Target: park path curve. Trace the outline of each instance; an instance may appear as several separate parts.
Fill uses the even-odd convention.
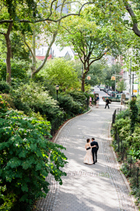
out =
[[[59,133],[59,134],[56,138],[56,143],[61,144],[66,147],[66,151],[64,152],[68,159],[68,162],[65,166],[63,170],[67,173],[67,177],[63,177],[63,185],[61,186],[53,179],[51,175],[46,179],[50,181],[50,191],[45,199],[42,199],[38,201],[36,210],[41,211],[136,211],[137,209],[134,204],[133,199],[130,195],[128,187],[122,175],[118,169],[118,164],[115,157],[111,145],[110,147],[111,141],[109,131],[113,113],[116,108],[121,107],[119,103],[112,103],[109,109],[104,109],[104,105],[100,103],[99,108],[92,107],[90,112],[79,116],[73,119],[66,124]],[[98,161],[95,165],[87,165],[83,163],[83,159],[86,153],[84,148],[87,138],[92,138],[93,136],[99,144]]]

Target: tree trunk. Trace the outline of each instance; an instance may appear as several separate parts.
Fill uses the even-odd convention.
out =
[[[12,56],[11,51],[11,47],[10,34],[12,27],[13,23],[10,23],[6,34],[4,34],[6,40],[7,50],[6,65],[6,82],[10,84],[11,86],[11,61],[10,60]]]
[[[35,47],[36,49],[35,44],[35,29],[33,32],[33,37],[32,41],[33,49],[32,51],[34,56],[32,58],[32,67],[31,68],[33,73],[35,71],[36,67],[36,56]]]
[[[130,4],[128,4],[128,1],[124,0],[123,0],[125,4],[125,7],[132,19],[133,25],[133,30],[135,34],[139,37],[140,37],[140,30],[138,28],[138,23],[136,15],[134,13],[132,8]]]
[[[82,76],[81,91],[83,91],[84,93],[85,89],[85,76],[86,76],[84,72]]]
[[[83,73],[82,78],[81,91],[85,92],[85,80],[86,76],[89,71],[89,68],[90,66],[88,61],[86,66],[86,64],[84,64],[84,69]]]
[[[57,35],[57,31],[53,33],[53,36],[51,42],[48,47],[48,50],[47,50],[45,58],[41,65],[36,69],[32,72],[32,76],[30,77],[34,77],[35,73],[36,74],[42,69],[46,62],[48,57],[49,57],[49,53],[52,46],[55,41],[55,39]]]

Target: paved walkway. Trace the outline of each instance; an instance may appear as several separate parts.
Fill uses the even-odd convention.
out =
[[[63,170],[67,173],[67,177],[63,177],[63,185],[59,186],[57,182],[50,176],[47,178],[51,183],[50,187],[50,191],[45,199],[38,201],[37,206],[37,210],[42,211],[132,211],[136,210],[131,196],[130,196],[128,188],[121,174],[118,170],[118,165],[115,158],[111,146],[110,148],[111,141],[109,135],[109,130],[110,124],[112,117],[113,111],[120,106],[119,102],[118,104],[112,103],[109,109],[105,110],[102,104],[98,108],[92,107],[90,112],[86,114],[77,117],[68,122],[63,128],[56,139],[56,142],[65,146],[67,150],[66,149],[65,153],[68,158],[68,163]],[[95,136],[95,140],[99,142],[98,161],[95,165],[87,165],[83,163],[83,159],[86,153],[84,148],[87,138],[91,138]]]

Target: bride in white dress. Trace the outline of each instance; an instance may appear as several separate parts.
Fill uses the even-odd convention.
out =
[[[84,158],[84,163],[87,164],[93,164],[93,159],[91,150],[92,148],[90,144],[90,139],[87,139],[87,143],[85,144],[86,154]]]

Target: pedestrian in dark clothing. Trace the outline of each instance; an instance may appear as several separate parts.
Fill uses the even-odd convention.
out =
[[[110,102],[108,98],[106,100],[105,110],[108,105],[108,110],[109,108],[109,104]]]
[[[99,148],[98,142],[95,141],[95,138],[92,138],[92,142],[90,144],[92,148],[93,164],[95,164],[97,161],[97,152]]]

